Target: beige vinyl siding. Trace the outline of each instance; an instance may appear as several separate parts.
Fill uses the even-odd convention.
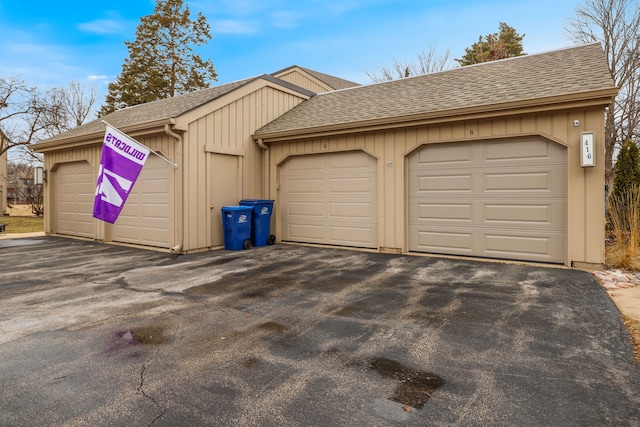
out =
[[[328,92],[326,91],[334,90],[326,84],[295,69],[289,71],[282,75],[276,76],[280,79],[317,93]]]
[[[218,222],[220,206],[211,199],[211,179],[215,178],[216,170],[210,170],[213,166],[212,154],[238,157],[240,198],[264,198],[267,186],[263,180],[264,174],[263,152],[252,139],[251,135],[260,127],[302,102],[304,97],[280,90],[259,81],[239,91],[241,96],[234,100],[225,100],[222,104],[205,114],[193,113],[193,120],[182,126],[186,129],[184,145],[183,160],[186,166],[184,172],[184,225],[185,229],[183,247],[184,251],[199,250],[220,245],[214,240],[212,227],[222,227]]]
[[[274,199],[279,197],[276,167],[292,154],[308,154],[360,149],[380,159],[378,163],[378,236],[380,248],[406,252],[410,249],[408,241],[407,183],[407,157],[425,144],[451,142],[497,140],[514,136],[543,137],[565,146],[567,163],[566,178],[567,192],[566,224],[567,245],[563,262],[570,264],[571,262],[602,263],[604,259],[604,229],[602,225],[604,206],[602,186],[605,164],[600,160],[594,168],[584,169],[579,166],[579,143],[580,133],[587,130],[595,132],[600,138],[604,133],[604,120],[602,108],[588,108],[546,113],[532,113],[499,118],[427,125],[384,131],[348,134],[270,143],[270,191],[268,197]],[[281,235],[281,218],[276,210],[276,235]],[[596,146],[601,160],[604,151],[603,142],[597,138]],[[573,120],[580,120],[580,127],[573,126]]]

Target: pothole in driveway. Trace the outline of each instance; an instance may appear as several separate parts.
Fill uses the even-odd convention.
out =
[[[162,326],[150,326],[146,327],[142,327],[124,331],[117,332],[117,346],[136,345],[140,344],[143,345],[160,345],[169,342],[169,340],[165,334],[166,329]]]
[[[369,361],[370,369],[377,371],[381,376],[397,380],[397,386],[393,396],[389,399],[401,404],[418,409],[422,409],[427,402],[436,391],[445,384],[444,379],[437,375],[429,372],[415,370],[407,367],[395,361],[385,358],[374,358]]]
[[[283,332],[281,333],[287,332],[288,328],[287,326],[277,322],[272,321],[268,321],[259,325],[258,326],[259,329],[267,331],[276,332]]]

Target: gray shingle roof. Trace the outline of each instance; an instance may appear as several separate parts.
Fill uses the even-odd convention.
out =
[[[178,96],[129,107],[111,113],[42,142],[51,142],[100,132],[104,132],[105,126],[103,120],[114,126],[122,129],[131,126],[154,122],[179,116],[205,103],[218,98],[252,81],[258,77],[254,77]]]
[[[582,94],[586,97],[593,91],[616,89],[607,65],[606,59],[599,44],[590,44],[538,54],[524,56],[393,81],[320,94],[304,102],[257,131],[256,136],[267,137],[271,135],[290,135],[329,128],[346,128],[372,121],[397,122],[418,115],[444,115],[449,111],[471,108],[493,108],[500,104],[530,101],[544,102],[545,98]]]
[[[120,129],[125,129],[129,126],[138,126],[177,117],[213,100],[221,97],[257,79],[264,79],[292,89],[307,96],[312,96],[316,94],[270,75],[263,75],[242,80],[174,97],[125,108],[114,112],[42,142],[51,142],[104,132],[105,126],[103,120]]]

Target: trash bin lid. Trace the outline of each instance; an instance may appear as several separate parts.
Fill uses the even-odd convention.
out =
[[[225,206],[221,207],[222,212],[223,211],[251,211],[252,209],[252,207],[248,206]]]

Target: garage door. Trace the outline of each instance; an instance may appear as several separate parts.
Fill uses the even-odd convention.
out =
[[[112,228],[112,241],[159,247],[168,248],[170,243],[169,229],[170,207],[169,174],[170,166],[159,157],[152,155],[147,160],[116,222]]]
[[[287,241],[373,248],[378,248],[377,227],[377,163],[376,159],[361,151],[295,156],[280,167],[280,199],[282,240]]]
[[[409,157],[409,186],[408,201],[409,223],[409,246],[411,251],[560,263],[565,261],[565,163],[566,149],[559,145],[542,139],[518,139],[520,140],[438,144],[425,146]]]
[[[82,237],[94,238],[93,204],[96,184],[96,179],[93,168],[87,161],[60,164],[55,170],[54,175],[52,229],[52,233]]]

